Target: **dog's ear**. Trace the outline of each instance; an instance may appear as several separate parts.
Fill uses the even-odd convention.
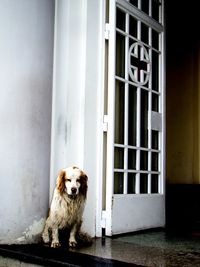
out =
[[[66,174],[64,170],[61,170],[57,178],[57,187],[58,191],[62,194],[64,192],[65,188],[65,174]]]
[[[80,193],[86,198],[87,193],[88,185],[87,186],[88,179],[87,175],[82,171],[81,172],[80,181],[81,179]]]

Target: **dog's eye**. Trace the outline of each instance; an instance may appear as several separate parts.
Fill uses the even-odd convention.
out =
[[[80,183],[80,179],[78,179],[75,181]]]
[[[68,179],[65,181],[70,182],[71,182],[71,179]]]

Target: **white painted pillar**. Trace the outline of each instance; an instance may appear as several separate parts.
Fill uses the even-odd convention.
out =
[[[51,172],[50,195],[50,200],[55,186],[55,178],[57,175],[59,170],[67,165],[75,165],[83,167],[83,151],[84,129],[84,96],[85,84],[84,80],[85,76],[85,45],[87,8],[87,1],[70,1],[61,0],[56,1],[55,22],[54,64],[53,102],[52,117],[52,138],[51,161]]]
[[[87,202],[83,222],[83,228],[94,237],[96,233],[96,210],[98,205],[101,201],[99,192],[101,183],[101,159],[103,108],[103,92],[104,88],[103,75],[103,47],[104,41],[103,37],[104,25],[104,0],[89,0],[85,1],[79,0],[56,0],[56,7],[55,26],[54,63],[53,109],[52,114],[52,139],[51,164],[50,201],[55,185],[55,181],[59,170],[64,167],[71,165],[76,165],[84,169],[89,178],[89,186]]]

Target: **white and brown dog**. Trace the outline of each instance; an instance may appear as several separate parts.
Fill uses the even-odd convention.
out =
[[[70,167],[61,170],[57,178],[57,182],[50,208],[49,215],[46,222],[42,236],[44,243],[48,243],[51,242],[51,247],[60,247],[59,234],[59,230],[66,229],[66,227],[69,231],[69,247],[76,247],[77,243],[76,238],[78,232],[79,232],[82,222],[82,217],[84,209],[87,192],[88,184],[87,186],[88,177],[83,171],[76,167]],[[52,240],[50,240],[50,232],[51,234]]]

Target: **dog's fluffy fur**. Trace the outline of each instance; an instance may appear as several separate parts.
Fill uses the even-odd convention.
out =
[[[87,186],[88,177],[83,171],[76,167],[70,167],[61,170],[57,178],[57,182],[50,208],[49,215],[46,222],[42,236],[44,243],[51,243],[51,247],[60,247],[59,230],[68,229],[69,231],[69,247],[76,247],[77,243],[77,239],[81,237],[80,229],[82,222],[82,218],[87,192],[88,184]],[[90,237],[85,234],[85,238],[89,241]],[[51,237],[52,240],[50,240],[50,233]]]

